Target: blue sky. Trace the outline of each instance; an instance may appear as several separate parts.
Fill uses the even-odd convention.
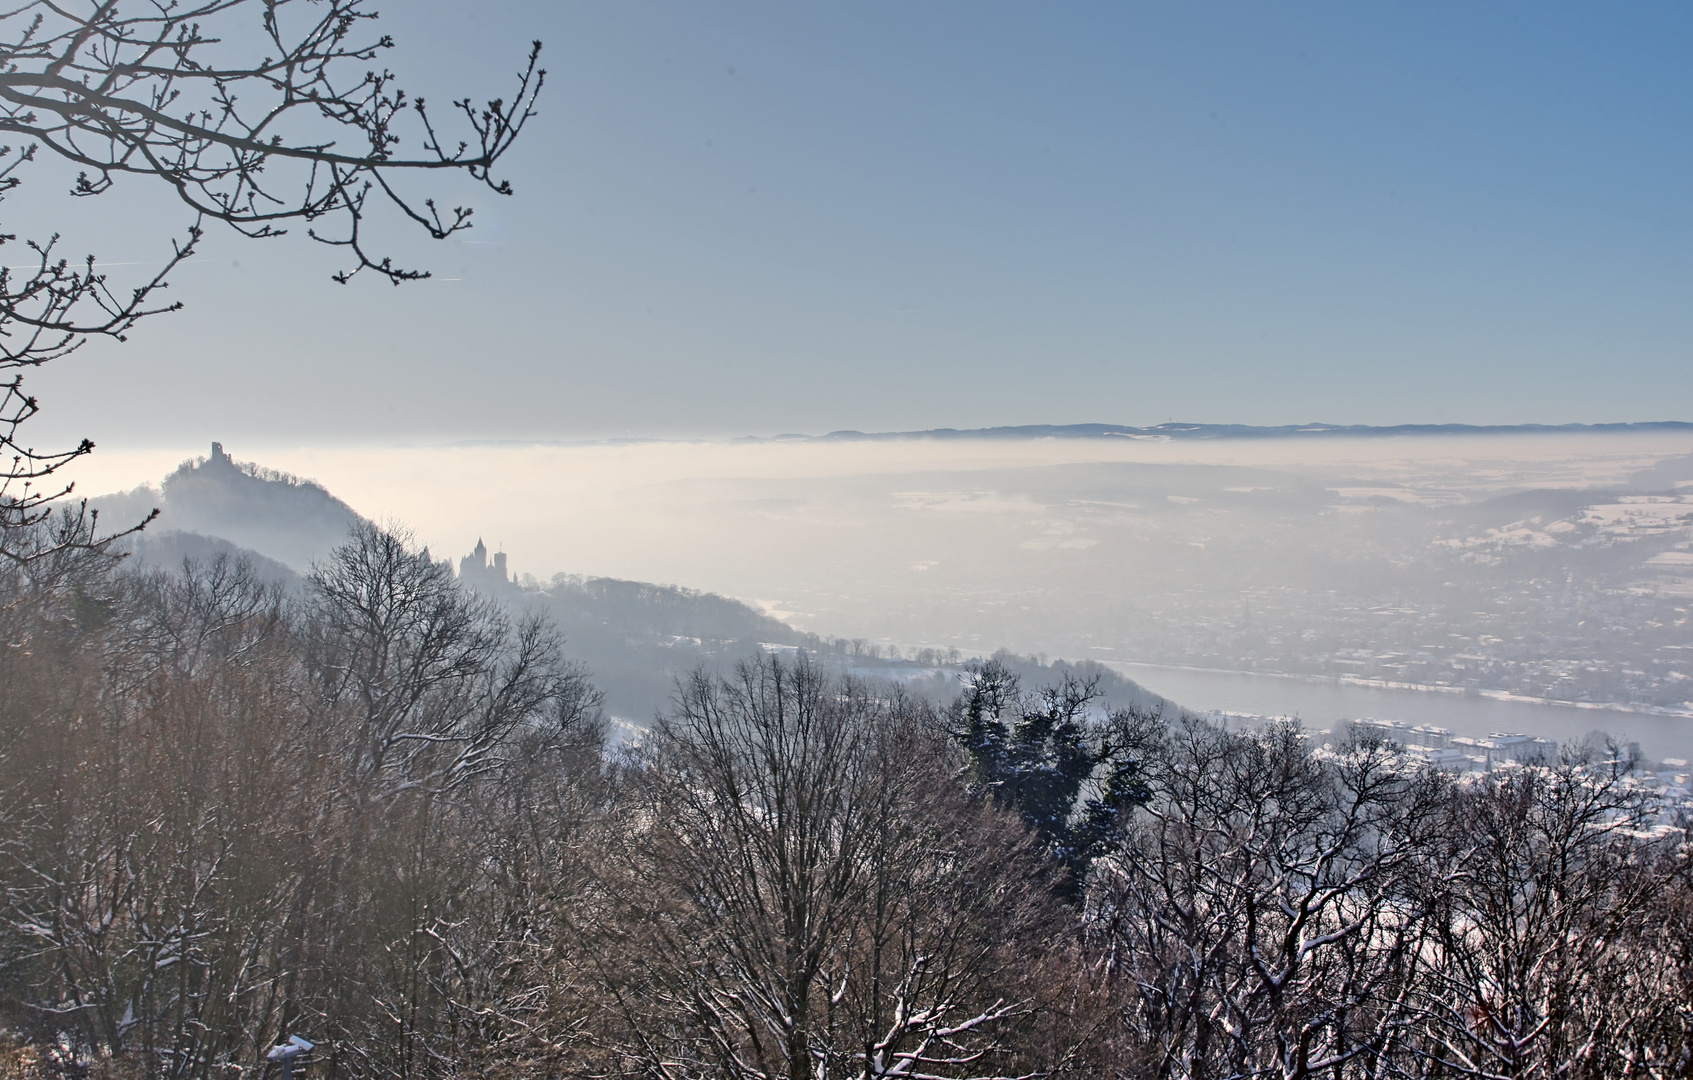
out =
[[[1668,4],[853,3],[843,4],[390,0],[383,16],[403,82],[435,100],[503,93],[531,38],[542,38],[550,76],[540,115],[508,162],[515,198],[476,201],[479,225],[464,243],[398,245],[439,279],[413,288],[329,284],[330,258],[299,237],[259,244],[220,234],[175,286],[188,309],[36,376],[49,428],[128,442],[688,436],[1076,422],[1544,422],[1693,419],[1693,65],[1693,7]],[[98,206],[10,203],[8,227],[54,230],[109,259],[148,259],[176,213],[157,197],[121,189]]]

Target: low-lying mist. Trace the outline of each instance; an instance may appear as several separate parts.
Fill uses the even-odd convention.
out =
[[[1683,433],[1590,433],[1156,442],[1127,438],[852,441],[632,442],[626,444],[282,447],[231,445],[237,456],[314,479],[366,517],[407,526],[438,554],[459,556],[479,539],[508,554],[512,571],[546,582],[557,572],[672,583],[743,598],[809,632],[896,645],[954,647],[981,655],[1001,646],[1034,654],[1342,679],[1361,684],[1614,706],[1662,714],[1692,713],[1693,502],[1684,502],[1676,484],[1693,479],[1693,438]],[[121,490],[161,476],[194,449],[102,451],[82,473],[79,491]]]

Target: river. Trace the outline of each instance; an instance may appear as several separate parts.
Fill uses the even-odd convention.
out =
[[[1693,758],[1693,719],[1621,710],[1493,699],[1452,693],[1366,686],[1319,679],[1118,662],[1109,666],[1150,690],[1194,710],[1297,716],[1314,728],[1327,728],[1336,720],[1366,717],[1443,726],[1462,736],[1483,737],[1494,731],[1520,732],[1567,742],[1597,729],[1639,743],[1643,756],[1651,760],[1666,757]]]

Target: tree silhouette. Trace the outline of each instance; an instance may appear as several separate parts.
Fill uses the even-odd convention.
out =
[[[377,13],[356,0],[91,0],[80,4],[33,0],[0,13],[0,137],[18,140],[0,147],[0,201],[22,183],[26,165],[52,155],[81,168],[71,194],[97,197],[133,175],[171,187],[192,216],[159,271],[126,290],[110,283],[91,254],[76,262],[61,255],[58,233],[41,239],[0,232],[0,250],[28,250],[20,264],[0,268],[0,374],[0,482],[0,555],[17,564],[69,546],[101,543],[81,508],[44,544],[37,529],[72,487],[56,474],[94,448],[87,438],[67,450],[39,450],[20,441],[21,429],[40,409],[23,387],[23,370],[61,359],[95,336],[123,340],[139,320],[180,307],[160,296],[173,269],[196,252],[208,220],[222,221],[250,239],[277,237],[299,222],[312,239],[344,250],[348,260],[334,278],[343,284],[366,270],[395,284],[429,276],[372,250],[364,227],[380,207],[440,240],[470,226],[470,208],[441,209],[429,195],[411,192],[405,177],[442,171],[465,174],[500,196],[512,191],[492,170],[529,121],[544,78],[535,41],[510,99],[452,101],[458,137],[447,137],[421,97],[409,96],[379,62],[394,40],[373,30]]]

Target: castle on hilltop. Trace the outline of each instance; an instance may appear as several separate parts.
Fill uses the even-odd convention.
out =
[[[461,581],[475,585],[503,585],[508,583],[506,554],[502,551],[494,554],[490,565],[487,549],[480,537],[472,552],[460,560],[458,575]]]

